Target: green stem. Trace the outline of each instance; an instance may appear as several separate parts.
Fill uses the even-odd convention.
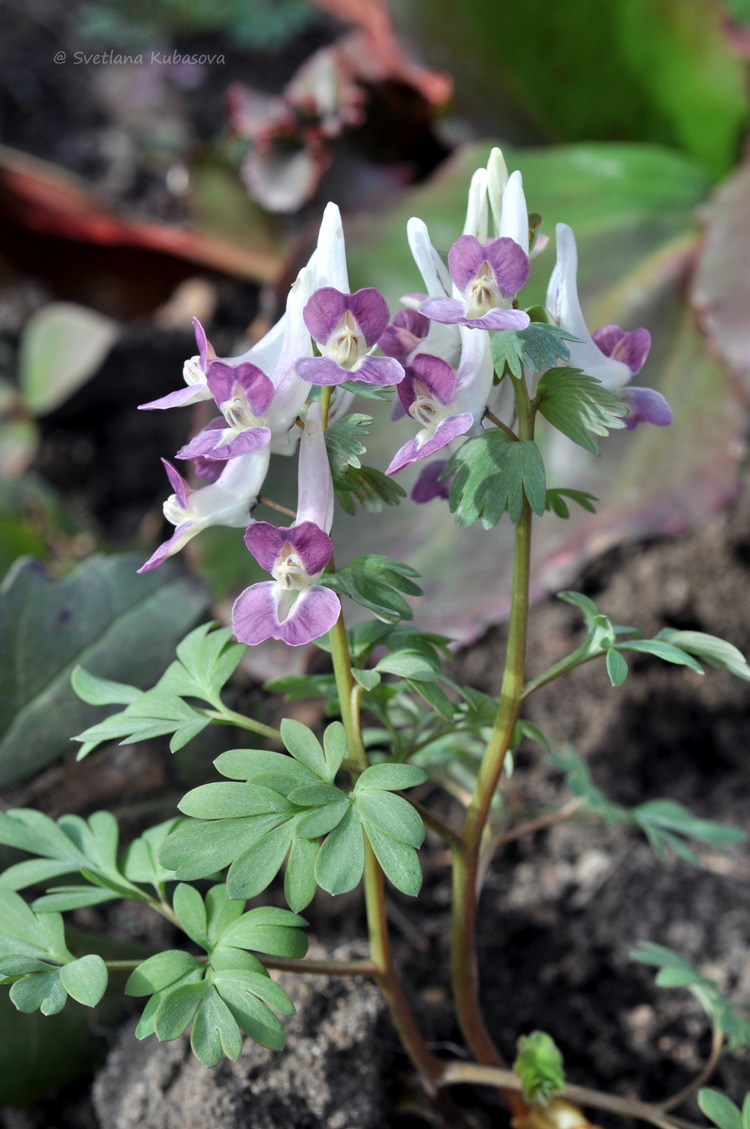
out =
[[[545,685],[587,662],[606,654],[604,650],[598,648],[592,652],[589,638],[581,646],[549,668],[530,680],[524,687],[521,697],[523,702],[533,693]]]
[[[574,1103],[610,1112],[626,1117],[634,1117],[652,1124],[662,1129],[699,1129],[694,1123],[669,1116],[658,1106],[644,1103],[637,1100],[618,1097],[577,1085],[569,1085],[554,1096]],[[451,1062],[445,1065],[439,1085],[474,1084],[498,1087],[504,1090],[520,1090],[523,1086],[518,1076],[510,1070],[470,1063]]]
[[[387,918],[383,873],[371,846],[365,837],[364,893],[373,976],[384,996],[391,1018],[404,1046],[429,1093],[434,1096],[442,1069],[440,1061],[431,1054],[417,1025],[393,964]],[[367,768],[368,760],[362,737],[359,709],[360,689],[353,676],[346,632],[342,613],[329,634],[334,671],[342,718],[352,759],[359,768]]]
[[[498,785],[520,711],[523,690],[528,618],[532,515],[528,501],[524,499],[522,514],[516,526],[511,605],[506,658],[497,713],[462,830],[462,848],[454,852],[452,932],[452,979],[459,1023],[468,1045],[479,1062],[499,1068],[505,1065],[485,1025],[479,1001],[479,982],[475,948],[478,886],[482,839],[494,795]],[[521,381],[514,381],[519,419],[519,439],[533,439],[533,415],[525,387]],[[504,1096],[512,1115],[520,1117],[526,1109],[526,1104],[516,1090],[504,1088]]]
[[[272,740],[280,741],[280,732],[276,729],[224,707],[220,710],[212,710],[208,709],[203,711],[213,722],[229,724],[252,731]]]

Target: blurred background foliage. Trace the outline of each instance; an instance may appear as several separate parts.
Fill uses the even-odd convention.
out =
[[[167,650],[192,616],[208,615],[206,589],[183,575],[187,564],[207,582],[216,615],[225,617],[234,592],[253,578],[238,531],[216,531],[192,543],[180,562],[146,579],[133,571],[164,536],[160,505],[168,490],[159,464],[203,421],[190,411],[137,413],[136,406],[178,387],[183,360],[195,351],[189,319],[199,315],[220,355],[237,355],[275,319],[290,281],[310,252],[324,203],[334,198],[344,210],[353,286],[378,285],[392,303],[422,284],[405,246],[405,222],[414,213],[428,221],[434,244],[445,253],[462,228],[469,178],[495,142],[523,172],[528,201],[552,241],[557,221],[573,225],[579,242],[582,298],[591,330],[609,322],[650,328],[655,345],[642,379],[659,387],[673,404],[676,422],[665,432],[645,427],[612,438],[600,459],[543,438],[551,480],[606,498],[597,514],[542,522],[536,560],[537,592],[563,582],[581,561],[617,538],[675,533],[700,523],[734,496],[746,440],[750,342],[750,172],[746,164],[750,0],[493,0],[168,0],[0,1],[4,29],[0,46],[0,353],[0,619],[13,641],[46,639],[40,608],[65,625],[68,650],[23,679],[11,645],[0,650],[2,780],[12,787],[65,749],[65,740],[48,741],[49,702],[63,719],[79,708],[68,689],[69,665],[97,648],[103,620],[121,628],[122,656],[107,652],[107,675],[127,682],[134,662],[146,681],[158,672],[140,661],[152,642],[151,593],[180,614],[160,630]],[[506,532],[471,528],[458,539],[447,508],[437,501],[339,518],[336,561],[373,550],[411,561],[426,577],[417,622],[470,641],[504,613],[502,575],[511,551]],[[69,1062],[49,1064],[44,1032],[30,1027],[22,1053],[34,1079],[20,1073],[18,1039],[0,1045],[0,1103],[27,1100],[90,1063],[88,1018],[80,1010],[65,1018]],[[405,436],[370,400],[359,409],[379,413],[379,433],[367,458],[382,469]],[[293,505],[296,471],[291,462],[276,458],[268,493]],[[259,673],[287,672],[308,657],[273,646],[256,657]],[[534,261],[528,300],[543,301],[554,258],[553,244]],[[14,732],[40,754],[26,763]],[[95,574],[102,599],[87,600]],[[42,559],[44,574],[22,557]]]

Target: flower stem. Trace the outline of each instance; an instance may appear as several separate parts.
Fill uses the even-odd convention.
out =
[[[365,861],[364,880],[365,902],[373,977],[383,993],[393,1023],[407,1052],[419,1074],[428,1093],[435,1095],[443,1064],[430,1052],[418,1027],[394,967],[387,919],[383,873],[369,842],[365,836]],[[340,707],[351,758],[358,767],[366,768],[369,763],[362,738],[358,687],[353,677],[343,612],[329,634],[329,638]]]
[[[482,839],[494,794],[498,785],[520,711],[524,681],[528,613],[532,516],[528,502],[525,498],[521,515],[516,527],[511,606],[506,657],[497,713],[461,833],[462,847],[454,852],[452,930],[452,978],[458,1019],[466,1041],[479,1063],[501,1068],[504,1063],[485,1025],[479,1001],[479,982],[475,946],[478,888]],[[523,381],[514,381],[519,416],[519,439],[533,439],[533,415]],[[503,1086],[503,1095],[513,1116],[521,1116],[526,1109],[526,1103],[517,1091]]]

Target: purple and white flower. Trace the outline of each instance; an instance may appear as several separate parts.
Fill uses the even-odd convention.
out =
[[[461,327],[462,344],[461,361],[457,373],[441,358],[422,353],[415,356],[398,388],[399,397],[407,413],[421,425],[421,430],[395,454],[385,473],[391,476],[411,463],[434,454],[460,436],[479,429],[492,386],[493,368],[488,336]]]
[[[672,412],[664,396],[654,389],[629,386],[629,382],[645,363],[651,344],[651,335],[644,329],[626,331],[615,325],[604,326],[591,337],[583,315],[577,288],[577,248],[573,231],[568,225],[558,224],[556,229],[557,243],[557,259],[549,284],[546,303],[555,323],[579,339],[568,343],[570,353],[569,364],[596,378],[628,406],[630,414],[623,419],[624,426],[631,429],[641,422],[649,422],[658,426],[666,426],[672,422]]]
[[[441,477],[450,460],[436,459],[426,465],[422,468],[412,489],[410,496],[413,501],[420,504],[426,503],[436,498],[448,500],[450,492],[450,481]]]
[[[140,410],[165,409],[195,403],[212,398],[206,379],[208,366],[216,357],[215,351],[207,339],[204,328],[196,317],[192,321],[199,353],[184,362],[183,371],[184,387],[155,400],[139,405]]]
[[[330,630],[340,615],[340,601],[333,591],[318,582],[333,552],[333,544],[329,534],[333,516],[333,489],[324,436],[321,405],[315,402],[310,406],[300,446],[298,506],[295,524],[290,527],[277,527],[265,522],[252,523],[245,534],[246,545],[260,565],[272,575],[272,580],[255,584],[244,590],[236,600],[232,610],[233,631],[240,642],[257,644],[273,637],[294,646],[307,644]]]
[[[143,572],[151,570],[182,549],[185,544],[205,528],[216,524],[237,528],[246,528],[266,476],[270,454],[267,447],[228,461],[216,481],[194,490],[167,460],[162,460],[174,492],[164,503],[164,515],[176,528],[170,539],[162,543],[138,571]]]
[[[429,318],[445,323],[495,330],[508,329],[523,330],[530,322],[529,316],[523,311],[511,308],[511,303],[528,278],[529,268],[528,256],[514,240],[504,236],[482,243],[471,234],[461,236],[451,247],[448,258],[449,273],[455,289],[461,297],[429,298],[420,304],[419,311]]]
[[[397,384],[403,377],[403,366],[392,357],[375,357],[370,354],[388,325],[389,317],[388,305],[382,295],[374,288],[363,288],[352,294],[344,293],[333,287],[323,287],[312,294],[304,309],[304,318],[306,326],[320,348],[322,356],[302,359],[294,366],[299,377],[316,385],[335,385],[350,379],[354,379],[382,386]]]
[[[207,376],[208,388],[223,417],[213,421],[177,452],[177,458],[188,459],[200,457],[226,461],[269,445],[271,438],[271,431],[264,421],[275,392],[273,382],[256,366],[246,362],[236,365],[230,365],[220,361],[213,361],[208,365]]]

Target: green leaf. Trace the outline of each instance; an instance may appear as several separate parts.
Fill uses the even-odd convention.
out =
[[[702,1112],[720,1129],[744,1129],[740,1109],[724,1094],[716,1090],[708,1088],[704,1088],[698,1091],[697,1101]]]
[[[293,821],[289,821],[268,829],[256,839],[254,843],[235,858],[227,874],[227,888],[231,898],[249,899],[264,891],[277,875],[287,855],[295,835],[295,826]]]
[[[74,961],[62,966],[59,974],[61,983],[67,994],[85,1006],[94,1007],[102,998],[106,990],[108,979],[107,967],[103,959],[95,954],[88,954]]]
[[[452,457],[446,469],[446,474],[455,474],[450,490],[449,505],[459,526],[470,526],[481,517],[483,528],[490,528],[497,524],[506,510],[514,523],[520,520],[525,498],[535,513],[541,515],[544,511],[546,499],[546,478],[541,454],[535,442],[530,440],[515,441],[500,429],[492,428],[475,438],[467,440]]]
[[[27,1013],[39,1010],[45,1015],[54,1015],[61,1011],[67,1001],[67,994],[60,981],[60,969],[56,968],[47,972],[39,972],[28,975],[17,981],[11,986],[10,993],[11,1000],[18,1010]]]
[[[90,886],[64,886],[56,887],[50,892],[35,899],[33,903],[33,912],[64,912],[120,899],[122,895],[117,892],[88,885]]]
[[[173,898],[173,909],[184,932],[197,944],[204,948],[208,948],[207,924],[207,915],[204,900],[195,888],[186,884],[178,884],[174,891]]]
[[[372,554],[355,558],[334,573],[325,575],[325,584],[341,595],[346,595],[375,614],[380,619],[388,623],[396,623],[401,619],[412,619],[412,610],[400,594],[421,595],[421,590],[413,579],[419,575],[414,568],[381,555]]]
[[[67,860],[61,861],[40,858],[26,860],[10,867],[0,874],[0,886],[16,891],[34,885],[47,882],[49,879],[58,877],[79,869],[76,864]]]
[[[611,430],[626,426],[621,417],[627,414],[627,407],[597,379],[573,368],[556,368],[548,371],[540,379],[535,400],[539,411],[549,423],[578,445],[594,454],[599,455],[599,448],[590,433],[601,436],[607,436]]]
[[[393,763],[385,763],[369,766],[359,777],[354,791],[358,792],[367,789],[383,789],[393,791],[400,791],[424,783],[427,779],[427,775],[423,769],[411,764]]]
[[[266,1004],[283,1014],[295,1014],[295,1008],[290,998],[281,986],[273,980],[264,969],[261,973],[240,968],[225,968],[215,974],[214,983],[222,996],[226,996],[227,991],[231,990],[234,995],[245,993],[256,996]]]
[[[125,986],[125,994],[132,996],[144,996],[160,992],[174,984],[178,984],[187,976],[203,975],[205,969],[193,955],[181,950],[169,950],[158,953],[139,964],[131,974]]]
[[[357,467],[350,465],[342,477],[334,478],[334,487],[339,503],[346,512],[352,515],[356,512],[355,500],[367,513],[379,513],[385,506],[396,506],[407,493],[392,477],[387,476],[377,468],[365,465]]]
[[[591,599],[580,593],[568,590],[558,592],[557,598],[575,606],[583,613],[587,626],[591,627],[594,620],[599,614],[597,606]]]
[[[606,652],[606,668],[612,686],[619,686],[626,680],[629,668],[627,662],[615,647],[609,647]]]
[[[326,838],[319,850],[315,864],[315,875],[317,883],[327,892],[335,895],[354,889],[359,883],[362,877],[364,866],[364,844],[359,816],[354,809],[350,808],[338,825]]]
[[[25,326],[21,341],[19,364],[20,387],[27,406],[34,415],[44,415],[59,407],[96,373],[121,331],[115,322],[92,309],[69,302],[53,302],[45,305],[32,314]]]
[[[364,830],[375,854],[385,874],[397,889],[410,896],[417,896],[422,883],[422,872],[416,852],[412,847],[393,838],[376,824],[363,817]]]
[[[419,681],[424,680],[432,681],[439,677],[440,671],[420,653],[403,650],[384,656],[376,665],[375,670],[380,673],[388,673],[402,677]]]
[[[298,913],[309,905],[318,889],[315,874],[315,865],[319,849],[318,840],[312,839],[296,838],[291,845],[287,861],[284,883],[284,894],[290,909]]]
[[[681,650],[697,656],[712,666],[728,670],[741,679],[750,680],[750,669],[742,653],[730,643],[718,637],[701,632],[664,629],[655,637]]]
[[[69,737],[91,722],[91,708],[78,700],[70,685],[71,670],[80,664],[107,679],[148,684],[158,676],[170,660],[175,643],[205,607],[206,596],[197,581],[181,576],[178,568],[169,562],[151,573],[136,575],[141,559],[132,553],[105,558],[92,556],[60,581],[48,581],[41,566],[27,559],[17,562],[0,588],[0,638],[4,639],[0,664],[0,788],[30,776],[69,750]]]
[[[350,467],[361,468],[359,456],[367,451],[360,439],[366,436],[373,421],[371,416],[354,413],[333,422],[325,431],[325,441],[333,479],[342,478]]]
[[[364,669],[353,667],[352,674],[356,681],[367,691],[372,691],[378,686],[381,680],[380,674],[373,670],[369,669]]]
[[[90,673],[80,666],[76,666],[72,672],[71,681],[72,688],[80,699],[90,705],[128,704],[139,698],[142,692],[136,687],[106,679],[101,678]]]
[[[192,1021],[201,1002],[212,989],[210,985],[203,981],[199,983],[184,984],[173,990],[166,990],[157,1007],[154,1019],[154,1031],[159,1041],[169,1041],[179,1037]]]
[[[412,847],[420,847],[424,840],[425,832],[423,821],[421,817],[411,804],[402,797],[384,791],[363,789],[355,795],[356,804],[367,832],[373,824],[389,837]]]
[[[680,955],[664,946],[649,942],[641,942],[638,948],[630,954],[632,959],[657,966],[659,970],[656,979],[658,985],[666,987],[686,987],[696,999],[712,1022],[726,1035],[728,1050],[750,1046],[750,1015],[748,1009],[721,995],[714,980],[705,976]]]
[[[296,720],[285,718],[281,723],[280,728],[281,736],[285,746],[295,759],[301,763],[311,772],[323,780],[330,779],[328,775],[328,766],[324,752],[318,740],[309,728]]]
[[[544,368],[554,368],[559,360],[568,360],[569,350],[566,342],[578,340],[573,335],[552,324],[534,321],[523,331],[505,330],[492,333],[490,338],[493,361],[496,372],[502,374],[506,364],[512,375],[519,379],[523,378],[524,365],[534,373]]]
[[[341,722],[335,721],[326,727],[323,737],[323,741],[326,763],[326,779],[332,781],[348,753],[348,749],[345,729]]]
[[[635,651],[650,654],[667,662],[686,666],[700,674],[704,673],[702,666],[689,654],[671,643],[667,643],[660,639],[634,639],[616,644],[619,651]]]
[[[270,788],[255,783],[249,784],[216,782],[197,787],[186,794],[180,802],[179,808],[186,815],[197,818],[215,820],[243,817],[250,817],[272,813],[287,813],[289,809],[282,795]]]
[[[174,877],[173,872],[161,866],[158,860],[159,852],[166,837],[177,825],[179,821],[173,818],[148,829],[137,839],[130,844],[124,853],[121,864],[122,872],[129,881],[137,883],[150,884],[158,888],[165,882]]]
[[[36,915],[19,895],[10,890],[0,889],[0,955],[15,954],[50,960],[55,963],[65,963],[73,958],[65,944],[63,923],[60,915],[56,913]]]
[[[566,1082],[562,1055],[551,1036],[541,1031],[535,1031],[528,1035],[520,1037],[517,1041],[517,1056],[513,1064],[513,1069],[522,1081],[524,1098],[527,1102],[545,1107],[556,1093],[564,1089]]]
[[[175,872],[176,877],[182,880],[190,880],[205,877],[225,868],[264,831],[258,819],[224,819],[220,821],[184,821],[166,838],[159,854],[160,864]],[[266,825],[273,825],[279,817],[275,812],[265,817]]]
[[[105,741],[118,741],[121,745],[171,734],[170,751],[176,752],[211,723],[206,713],[192,706],[176,695],[165,691],[161,683],[150,690],[142,693],[121,712],[112,715],[104,721],[83,731],[73,739],[83,742],[76,759],[81,760],[99,744]]]
[[[283,1050],[286,1039],[283,1027],[264,1002],[235,983],[221,979],[218,980],[217,988],[238,1024],[254,1041],[273,1050]]]
[[[240,1028],[230,1009],[215,989],[211,988],[203,997],[196,1013],[191,1033],[191,1047],[196,1057],[208,1067],[216,1066],[225,1055],[232,1060],[236,1060],[241,1052],[243,1040]]]
[[[598,497],[588,492],[565,488],[551,488],[547,490],[545,508],[561,518],[566,519],[570,517],[570,510],[565,499],[568,498],[576,503],[583,509],[593,514],[597,511],[594,503],[598,501]]]
[[[300,916],[287,910],[274,907],[260,907],[248,911],[228,926],[221,938],[222,945],[251,950],[271,955],[296,958],[304,956],[307,950],[307,937],[300,929],[307,923]]]

